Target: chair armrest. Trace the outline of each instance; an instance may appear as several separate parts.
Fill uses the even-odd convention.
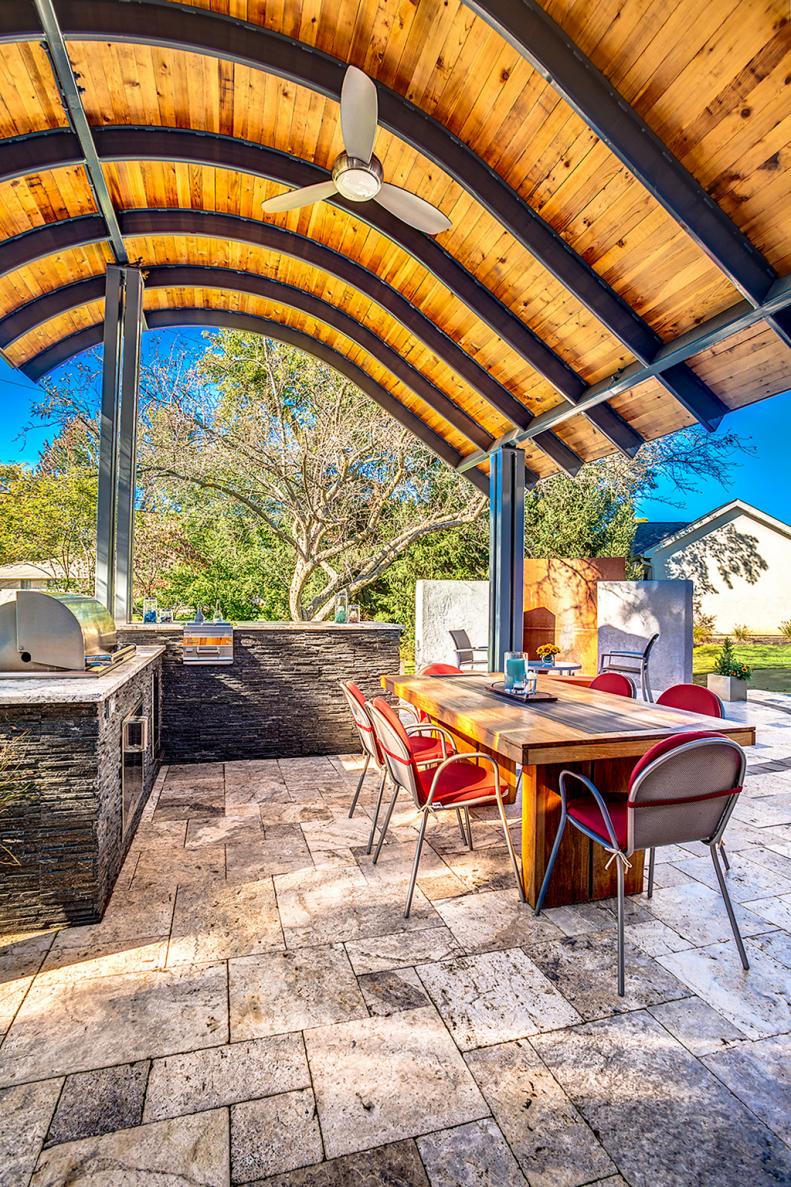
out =
[[[589,778],[577,772],[565,769],[560,773],[559,788],[564,815],[567,810],[567,797],[565,784],[568,779],[573,779],[582,784],[593,796],[598,806],[605,824],[613,850],[621,852],[620,846],[616,838],[613,824],[605,801],[601,793]]]
[[[450,754],[455,754],[455,743],[453,738],[447,729],[433,723],[420,723],[413,725],[405,726],[406,731],[409,736],[424,734],[432,734],[439,735],[442,742],[442,751],[444,757],[448,752],[445,746],[449,746]]]
[[[420,718],[417,710],[411,703],[401,700],[399,700],[397,708],[398,708],[399,717],[403,711],[411,715],[414,719],[414,724],[420,724]]]
[[[482,752],[467,752],[455,754],[445,759],[435,770],[428,798],[426,802],[427,807],[431,805],[438,780],[443,770],[452,763],[462,760],[482,759],[491,764],[495,775],[495,785],[498,791],[501,784],[498,762],[490,755]]]
[[[644,651],[627,650],[612,650],[602,654],[605,657],[615,656],[618,657],[643,658],[645,653]]]

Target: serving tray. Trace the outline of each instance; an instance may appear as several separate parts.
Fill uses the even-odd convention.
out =
[[[545,691],[537,691],[533,693],[506,691],[503,680],[489,685],[489,689],[496,695],[510,702],[525,705],[557,702],[557,697]]]

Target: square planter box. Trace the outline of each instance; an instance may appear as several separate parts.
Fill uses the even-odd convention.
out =
[[[707,687],[722,700],[727,702],[747,700],[747,682],[737,678],[710,673],[707,677]]]

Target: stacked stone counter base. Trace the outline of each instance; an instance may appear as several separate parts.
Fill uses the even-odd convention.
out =
[[[165,644],[164,671],[163,752],[167,762],[231,761],[236,759],[293,757],[356,751],[360,747],[339,688],[339,680],[353,678],[370,698],[381,692],[379,681],[381,674],[399,671],[399,641],[403,628],[394,624],[257,623],[236,625],[233,664],[226,666],[191,666],[181,663],[181,627],[134,624],[119,629],[121,642]]]
[[[11,756],[10,766],[0,772],[0,789],[18,793],[17,801],[4,808],[0,820],[0,838],[10,849],[19,865],[0,855],[0,933],[5,934],[56,925],[92,923],[101,919],[159,767],[152,740],[142,758],[143,792],[125,831],[122,827],[122,723],[142,703],[142,714],[152,718],[155,673],[161,670],[161,647],[137,655],[113,672],[100,677],[0,679],[0,752]]]

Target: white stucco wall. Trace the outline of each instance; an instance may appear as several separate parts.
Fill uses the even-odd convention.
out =
[[[599,581],[597,587],[598,641],[599,655],[611,649],[641,650],[652,635],[659,631],[660,637],[652,651],[649,664],[649,677],[652,690],[657,693],[677,683],[688,683],[692,680],[693,627],[692,582],[680,580],[646,581]],[[639,678],[634,678],[637,686],[639,696]]]
[[[450,629],[466,629],[473,645],[486,646],[488,641],[489,581],[450,581],[417,581],[416,589],[416,669],[433,662],[455,663],[455,653],[449,633]]]
[[[778,634],[780,622],[791,618],[791,538],[784,533],[743,513],[737,513],[727,524],[719,526],[712,532],[702,531],[657,551],[652,558],[651,570],[654,577],[688,577],[695,581],[697,598],[702,612],[713,617],[716,631],[726,633],[743,624],[756,634]],[[741,575],[730,575],[730,586],[719,570],[717,556],[721,555],[726,568],[730,562],[728,558],[740,554],[747,559],[756,579],[753,583]],[[704,583],[695,580],[702,567],[707,575]],[[702,586],[709,583],[716,592],[704,592]]]

